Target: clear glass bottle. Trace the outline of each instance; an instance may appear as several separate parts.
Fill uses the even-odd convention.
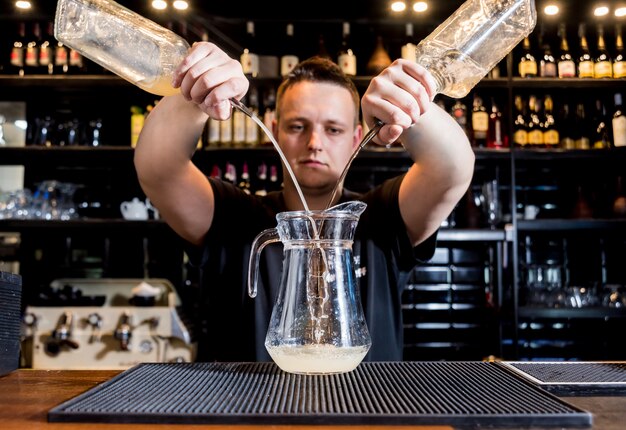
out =
[[[437,82],[437,92],[453,98],[464,98],[474,86],[524,38],[530,34],[536,25],[536,12],[534,0],[469,0],[464,3],[445,21],[417,45],[417,62],[429,70]]]
[[[340,49],[338,55],[338,63],[343,72],[347,75],[352,76],[356,76],[357,72],[357,60],[355,55],[352,49],[350,38],[350,22],[344,22],[342,28],[342,40]]]
[[[179,91],[170,86],[173,72],[187,53],[189,45],[184,38],[144,17],[111,0],[59,0],[57,4],[54,33],[56,39],[93,61],[148,92],[161,96],[174,94]]]

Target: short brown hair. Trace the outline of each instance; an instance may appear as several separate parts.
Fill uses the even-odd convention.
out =
[[[281,98],[288,89],[297,83],[302,81],[327,83],[334,84],[349,91],[352,97],[355,108],[355,125],[357,125],[359,120],[360,104],[360,95],[353,81],[346,75],[343,72],[338,65],[329,59],[317,56],[313,56],[297,64],[294,68],[283,80],[277,90],[276,111],[276,119],[279,120],[280,111],[279,107]]]

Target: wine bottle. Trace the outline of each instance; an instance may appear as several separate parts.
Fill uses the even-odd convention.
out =
[[[259,72],[259,58],[256,41],[255,30],[255,25],[253,21],[247,21],[246,26],[246,38],[243,51],[240,57],[240,60],[244,74],[250,77],[256,77]]]
[[[34,22],[32,26],[32,33],[28,42],[27,41],[24,57],[24,63],[25,73],[34,74],[38,72],[39,62],[39,47],[41,43],[41,31],[39,22]]]
[[[522,48],[522,55],[519,62],[518,67],[519,76],[524,78],[525,77],[537,77],[537,64],[536,60],[531,51],[531,46],[529,37],[528,36],[524,38]]]
[[[281,76],[285,76],[289,74],[293,69],[299,61],[299,57],[296,54],[296,46],[294,32],[294,26],[292,23],[288,23],[286,27],[286,38],[285,38],[283,55],[281,57],[280,70]]]
[[[405,42],[401,48],[401,58],[411,61],[416,61],[416,47],[414,36],[414,29],[413,24],[409,22],[405,24]]]
[[[515,103],[515,116],[514,125],[513,140],[515,145],[522,148],[526,147],[528,144],[528,133],[527,126],[526,122],[527,112],[525,112],[526,108],[521,95],[516,95],[514,105]]]
[[[231,117],[232,121],[232,142],[233,146],[237,147],[241,147],[245,143],[246,135],[246,116],[243,112],[238,109],[233,109]],[[246,94],[241,100],[244,105],[248,105],[248,98]]]
[[[605,107],[601,100],[597,99],[595,103],[595,113],[592,122],[593,132],[592,149],[606,149],[610,147],[610,143],[607,124],[608,124]]]
[[[540,104],[540,100],[534,95],[530,95],[529,100],[530,119],[527,123],[528,129],[528,144],[531,149],[541,148],[544,146],[543,125],[540,118],[540,113],[541,109]]]
[[[327,49],[324,36],[321,32],[319,35],[318,42],[318,49],[316,55],[317,56],[328,60],[333,61],[333,60]]]
[[[384,45],[383,39],[379,34],[376,39],[376,43],[375,48],[373,52],[367,63],[366,67],[366,71],[368,75],[377,75],[381,72],[387,67],[391,64],[391,60],[387,50]]]
[[[45,33],[41,43],[39,47],[39,62],[40,68],[42,73],[47,74],[54,74],[54,50],[55,40],[53,34],[53,22],[49,21],[47,25]]]
[[[489,122],[489,116],[484,105],[481,97],[475,94],[473,99],[472,120],[472,143],[474,147],[485,147],[486,145]]]
[[[560,54],[557,66],[559,78],[572,78],[576,76],[576,66],[572,56],[570,52],[566,34],[566,27],[563,22],[559,27],[559,36],[561,40],[560,50]]]
[[[508,146],[508,136],[504,132],[502,118],[502,113],[499,109],[493,97],[491,100],[491,113],[489,114],[489,118],[487,138],[487,148],[497,148],[495,149],[506,147]]]
[[[626,77],[626,63],[624,57],[624,48],[622,36],[622,28],[620,24],[617,24],[615,27],[616,40],[615,47],[615,57],[613,63],[613,78],[622,78]]]
[[[590,144],[589,133],[585,127],[587,123],[584,103],[578,103],[576,109],[576,118],[574,123],[575,127],[574,132],[576,149],[581,149],[585,150],[590,149]]]
[[[10,63],[11,67],[10,69],[12,74],[16,74],[22,76],[24,75],[24,65],[26,46],[26,28],[24,22],[19,22],[18,27],[17,36],[13,43],[10,55]]]
[[[344,73],[349,76],[356,76],[357,72],[357,60],[355,54],[351,48],[350,39],[350,22],[344,22],[343,25],[341,46],[338,55],[338,64]]]
[[[240,182],[238,183],[238,187],[243,190],[246,194],[251,194],[251,186],[248,165],[245,161],[242,167],[242,173],[240,177]]]
[[[249,147],[253,147],[258,145],[259,141],[259,128],[252,118],[245,116],[245,145]],[[258,116],[259,112],[259,97],[258,90],[256,86],[251,86],[248,92],[247,97],[248,98],[247,103],[248,108],[252,111],[255,116]]]
[[[553,55],[549,44],[544,42],[543,47],[543,55],[540,61],[540,69],[539,69],[541,77],[557,77],[557,67],[555,59]]]
[[[613,78],[612,60],[606,48],[604,37],[604,29],[602,24],[598,24],[597,29],[598,38],[597,41],[597,50],[598,52],[595,58],[594,69],[594,78]]]
[[[563,104],[560,110],[560,115],[559,122],[560,126],[558,127],[560,138],[560,144],[561,148],[569,150],[575,149],[576,147],[573,131],[574,131],[574,119],[568,103],[563,103]]]
[[[578,61],[578,78],[594,78],[594,62],[590,53],[586,37],[586,28],[584,24],[580,24],[579,28],[580,48],[581,52]]]
[[[553,113],[553,98],[549,95],[544,96],[544,113],[543,126],[544,130],[543,135],[544,146],[549,149],[553,149],[558,148],[560,141],[559,133],[557,127],[555,119]]]
[[[612,120],[613,142],[614,147],[626,147],[626,116],[624,113],[623,102],[621,93],[616,93],[614,96],[614,111]]]

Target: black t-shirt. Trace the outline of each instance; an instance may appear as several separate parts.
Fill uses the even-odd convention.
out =
[[[268,245],[263,249],[258,269],[258,293],[255,299],[249,297],[247,289],[248,268],[251,244],[255,237],[265,229],[277,227],[276,214],[286,210],[282,192],[272,192],[265,196],[251,196],[231,184],[210,178],[215,197],[215,212],[212,226],[202,247],[188,248],[188,254],[191,262],[201,268],[201,282],[202,290],[199,307],[198,361],[272,361],[263,344],[272,310],[278,291],[282,269],[283,252],[281,242]],[[403,349],[403,337],[401,296],[409,274],[415,265],[432,257],[436,243],[436,233],[417,247],[411,246],[399,209],[398,196],[402,176],[387,181],[364,194],[358,194],[345,190],[340,201],[360,200],[368,205],[360,218],[356,229],[353,247],[357,273],[361,275],[357,280],[368,329],[372,338],[372,346],[365,359],[371,361],[402,361]]]

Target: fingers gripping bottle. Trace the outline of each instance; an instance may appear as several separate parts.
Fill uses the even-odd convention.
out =
[[[531,33],[536,24],[536,12],[534,0],[468,0],[428,36],[419,43],[416,49],[416,60],[432,74],[437,83],[437,92],[453,98],[462,98],[522,40]]]
[[[170,85],[173,73],[188,51],[189,45],[185,39],[171,31],[111,0],[58,0],[56,11],[54,33],[56,39],[93,61],[148,92],[162,96],[174,94],[179,91]]]

